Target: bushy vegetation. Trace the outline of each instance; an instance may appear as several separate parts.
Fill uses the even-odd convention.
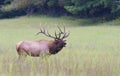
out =
[[[22,13],[28,14],[26,15],[30,15],[34,13],[41,14],[45,14],[51,16],[69,15],[85,18],[91,18],[100,17],[104,17],[108,19],[112,19],[120,16],[120,1],[118,0],[91,0],[93,1],[89,0],[2,0],[0,4],[1,8],[1,9],[5,9],[6,8],[7,6],[10,9],[7,9],[6,10],[10,12],[12,12],[14,10],[23,10],[24,8],[24,11],[22,11],[21,15],[25,15]],[[19,14],[13,12],[16,17]],[[2,17],[6,17],[6,15],[2,15],[4,16],[0,16]],[[8,6],[8,5],[13,7],[10,8]],[[1,10],[3,12],[7,12],[5,11]],[[12,15],[10,14],[8,13],[8,15]],[[18,13],[20,12],[18,11],[17,11]]]

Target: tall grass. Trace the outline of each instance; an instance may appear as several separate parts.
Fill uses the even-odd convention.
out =
[[[115,20],[114,22],[102,23],[97,25],[99,26],[89,26],[84,27],[79,24],[85,20],[80,20],[65,18],[59,18],[37,17],[20,17],[22,18],[0,20],[0,75],[3,76],[119,76],[120,70],[119,71],[120,65],[120,46],[119,48],[120,42],[119,26],[111,26],[111,24],[115,24]],[[61,27],[64,26],[70,31],[70,35],[67,39],[67,47],[66,47],[56,55],[52,55],[48,57],[43,57],[45,58],[39,57],[38,58],[29,56],[24,60],[26,61],[18,61],[18,55],[15,49],[15,44],[21,40],[32,40],[43,39],[47,39],[52,40],[42,35],[35,36],[35,35],[39,30],[39,28],[41,25],[48,28],[50,33],[54,33],[54,30],[56,30],[55,26],[60,25]]]

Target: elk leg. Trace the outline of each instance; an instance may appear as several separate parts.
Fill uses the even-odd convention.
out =
[[[27,53],[23,50],[22,50],[18,52],[19,55],[18,60],[23,60],[27,57]]]

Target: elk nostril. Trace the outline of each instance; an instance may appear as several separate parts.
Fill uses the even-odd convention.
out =
[[[66,45],[66,43],[64,43],[64,48]]]

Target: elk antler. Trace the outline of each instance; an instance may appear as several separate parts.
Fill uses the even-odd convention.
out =
[[[57,26],[59,30],[60,31],[58,35],[60,36],[57,38],[62,39],[63,39],[68,37],[70,33],[68,31],[67,33],[64,26],[64,30],[63,32],[59,26]],[[60,38],[62,34],[64,35],[62,36],[64,37]]]
[[[56,37],[53,36],[49,34],[49,32],[43,28],[40,28],[40,32],[39,32],[35,35],[38,35],[40,33],[44,34],[45,36],[50,37],[55,39]]]
[[[68,32],[69,33],[64,33],[63,37],[60,39],[64,39],[68,37],[70,33]]]
[[[39,32],[35,35],[38,35],[40,33],[44,34],[45,36],[50,37],[55,39],[63,39],[69,36],[70,33],[68,33],[70,32],[66,33],[65,28],[64,26],[64,30],[63,32],[59,26],[57,26],[59,30],[59,31],[58,35],[55,30],[55,36],[50,35],[47,29],[46,31],[45,28],[40,28],[40,32]],[[61,38],[61,36],[63,33],[63,37]]]
[[[70,33],[68,31],[67,33],[64,26],[64,28],[63,37],[61,39],[67,38],[68,37]]]

